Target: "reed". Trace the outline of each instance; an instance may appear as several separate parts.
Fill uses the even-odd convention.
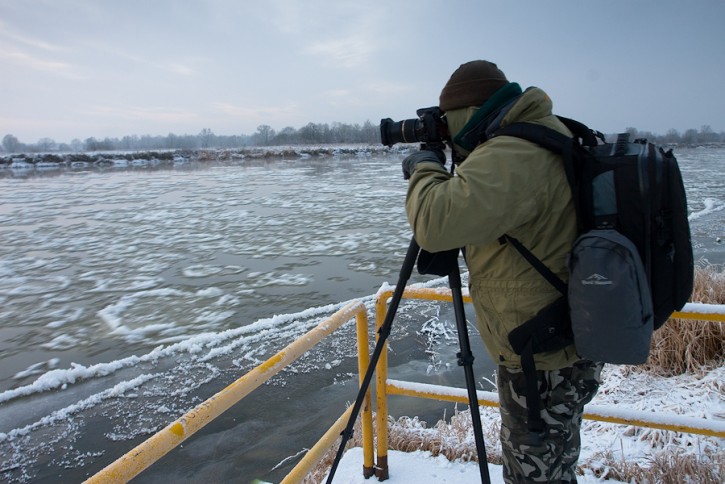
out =
[[[594,475],[602,478],[637,483],[679,484],[685,482],[704,484],[721,484],[722,482],[719,470],[725,468],[725,458],[724,454],[706,455],[688,454],[671,450],[659,452],[649,458],[647,465],[642,465],[615,457],[612,452],[606,452],[597,456],[600,464],[597,469],[593,469]]]
[[[671,318],[654,334],[649,358],[645,365],[627,367],[624,371],[647,372],[662,377],[691,373],[697,374],[722,365],[725,359],[725,323]],[[696,482],[706,484],[722,482],[722,471],[725,467],[725,454],[706,451],[692,454],[668,445],[662,450],[655,450],[645,463],[617,458],[610,450],[596,455],[585,464],[587,470],[601,477],[627,482],[672,484],[683,482]],[[431,427],[416,417],[402,417],[396,420],[391,418],[389,424],[389,449],[409,452],[419,450],[428,451],[435,455],[443,455],[450,460],[476,461],[477,457],[469,411],[456,411],[448,423],[444,418]],[[711,304],[725,304],[725,270],[721,267],[700,260],[695,270],[692,301]],[[490,463],[501,464],[501,449],[498,436],[500,424],[496,409],[481,407],[487,457]],[[320,482],[335,458],[332,450],[304,482]],[[656,442],[665,431],[651,431],[644,440],[652,440],[652,447],[657,447]],[[361,445],[359,441],[352,439],[348,447]],[[585,468],[581,466],[578,471],[583,474]]]
[[[653,334],[650,355],[646,364],[639,367],[633,367],[633,371],[644,371],[663,376],[670,376],[699,371],[713,365],[721,365],[725,356],[725,324],[721,322],[672,318]],[[696,266],[692,301],[711,304],[725,304],[725,274],[722,267],[701,262]]]

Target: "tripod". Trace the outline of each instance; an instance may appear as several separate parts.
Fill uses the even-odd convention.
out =
[[[457,355],[458,359],[458,364],[464,368],[465,376],[480,472],[482,484],[490,484],[485,446],[472,366],[474,359],[470,346],[467,329],[461,285],[460,271],[458,265],[456,249],[454,260],[450,265],[448,274],[449,286],[452,292],[454,311],[456,321],[460,350]],[[391,330],[393,320],[396,314],[406,285],[410,277],[421,250],[413,237],[408,248],[395,290],[391,299],[386,317],[378,331],[379,337],[365,375],[362,382],[347,425],[341,434],[342,439],[326,482],[331,484],[342,455],[345,446],[352,435],[354,424],[358,416],[376,366]]]

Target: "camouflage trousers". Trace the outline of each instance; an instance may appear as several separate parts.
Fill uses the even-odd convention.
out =
[[[505,483],[557,482],[576,483],[576,468],[580,450],[580,429],[584,405],[594,397],[600,384],[603,364],[582,360],[569,367],[557,370],[536,372],[541,401],[541,414],[546,426],[543,434],[530,434],[527,425],[527,415],[525,391],[526,385],[523,371],[499,366],[497,380],[502,422],[500,435],[503,457],[503,475]]]

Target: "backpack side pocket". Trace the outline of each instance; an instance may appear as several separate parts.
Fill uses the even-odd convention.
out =
[[[579,356],[594,361],[618,364],[642,364],[648,358],[654,318],[651,293],[643,263],[635,246],[627,237],[614,230],[593,230],[581,235],[575,242],[569,261],[570,276],[568,290],[569,305],[575,344]]]

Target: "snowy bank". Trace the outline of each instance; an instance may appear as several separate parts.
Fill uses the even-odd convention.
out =
[[[0,157],[0,168],[22,169],[97,166],[146,166],[169,165],[191,162],[259,160],[289,160],[309,158],[354,157],[362,156],[383,155],[391,153],[406,153],[413,149],[417,149],[417,145],[397,145],[391,148],[380,145],[359,144],[361,145],[311,145],[228,148],[214,148],[190,150],[113,151],[109,152],[47,153],[33,153],[7,154]]]
[[[430,452],[422,451],[409,452],[390,451],[389,455],[390,471],[390,476],[386,483],[447,484],[472,483],[480,481],[480,472],[477,462],[452,462],[440,455],[434,456]],[[363,454],[361,448],[353,448],[345,453],[335,474],[334,481],[347,484],[368,484],[378,481],[371,479],[367,480],[362,476],[361,465]],[[491,484],[503,484],[502,467],[489,463],[488,467]],[[588,472],[577,478],[578,483],[583,484],[601,482],[600,479]],[[622,481],[608,480],[607,483],[616,484]]]
[[[681,482],[721,482],[725,460],[725,439],[716,437],[588,420],[584,420],[581,433],[582,447],[579,465],[584,477],[580,482],[595,482],[599,478],[630,480],[628,476],[621,476],[625,467],[630,474],[645,473],[659,462],[691,461],[699,463],[710,475],[682,475]],[[720,430],[725,423],[725,366],[703,370],[699,373],[666,377],[638,371],[630,366],[606,365],[603,374],[603,382],[596,397],[585,409],[613,409],[619,416],[634,417],[649,413],[659,422],[677,424],[683,420],[702,419]],[[455,462],[475,457],[475,441],[470,422],[470,414],[466,409],[432,426],[416,418],[402,417],[392,424],[390,430],[390,448],[406,451],[433,450],[435,455],[445,456]],[[498,408],[480,407],[489,463],[500,463],[501,448],[498,438],[500,419]],[[435,466],[419,464],[418,471],[413,470],[414,482],[427,482],[418,474]],[[396,464],[391,456],[390,467],[392,477]],[[500,469],[491,473],[493,479],[500,476]],[[656,478],[652,482],[662,482]]]

